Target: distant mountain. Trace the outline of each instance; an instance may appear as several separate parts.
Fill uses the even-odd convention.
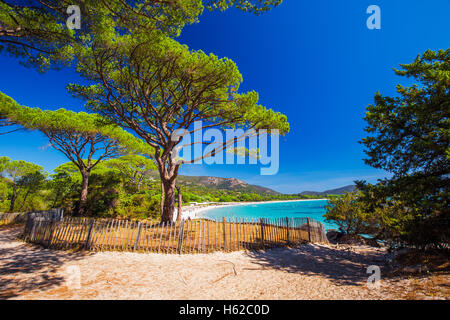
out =
[[[257,185],[253,185],[249,184],[242,180],[235,178],[229,178],[206,176],[191,176],[179,175],[177,178],[177,184],[181,186],[187,187],[194,192],[195,190],[204,192],[205,191],[218,191],[222,190],[227,192],[227,193],[231,192],[266,195],[279,195],[280,193],[271,189]],[[158,179],[158,173],[155,172],[151,174],[156,179]]]
[[[200,192],[201,194],[212,191],[222,191],[228,194],[237,193],[241,193],[265,195],[278,195],[283,196],[282,194],[272,189],[256,185],[252,185],[242,180],[235,178],[229,178],[206,176],[191,176],[179,175],[177,178],[177,184],[185,187],[192,192]],[[344,193],[353,191],[355,189],[355,185],[348,185],[343,187],[334,189],[326,190],[322,192],[312,191],[305,191],[300,193],[299,195],[308,196],[323,196],[329,194],[339,195]],[[155,179],[159,178],[157,172],[153,172],[152,175]]]
[[[348,185],[338,188],[334,189],[326,190],[322,192],[312,191],[304,191],[299,194],[303,195],[320,196],[331,194],[340,195],[345,193],[346,192],[351,192],[357,187],[354,185]]]
[[[249,184],[242,180],[234,178],[228,178],[205,176],[183,176],[181,175],[177,177],[177,183],[181,185],[192,187],[205,187],[209,189],[234,191],[247,193],[264,194],[272,194],[274,195],[279,193],[271,189],[255,185]]]

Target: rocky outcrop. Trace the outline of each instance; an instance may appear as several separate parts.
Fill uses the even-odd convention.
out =
[[[333,244],[337,244],[360,245],[366,245],[374,247],[380,247],[380,245],[375,239],[371,239],[365,238],[359,235],[349,235],[339,231],[332,229],[328,231],[326,235],[329,242]]]

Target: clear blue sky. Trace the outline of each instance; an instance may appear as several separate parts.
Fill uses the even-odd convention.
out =
[[[286,114],[292,131],[280,141],[280,172],[273,176],[259,176],[259,167],[246,165],[184,166],[181,174],[233,177],[288,193],[294,193],[306,190],[322,190],[350,184],[356,179],[364,179],[373,182],[387,174],[364,165],[363,146],[357,143],[364,135],[364,109],[372,100],[377,90],[387,95],[395,94],[395,86],[400,80],[391,70],[399,64],[411,62],[416,55],[430,49],[448,48],[450,44],[449,0],[370,0],[323,1],[285,0],[279,7],[261,16],[256,16],[235,10],[220,12],[205,12],[200,18],[200,23],[185,28],[179,40],[192,48],[214,53],[220,57],[228,57],[236,62],[244,78],[241,91],[254,90],[259,91],[261,104]],[[83,109],[82,102],[71,98],[65,89],[66,83],[80,80],[75,72],[67,69],[40,74],[33,70],[24,68],[13,58],[0,55],[0,90],[25,105],[51,109],[62,107],[79,111]],[[58,165],[67,161],[62,154],[48,147],[46,139],[37,132],[23,132],[0,137],[0,154],[37,163],[50,172]],[[381,30],[368,30],[366,26],[366,8],[374,3],[381,8]]]

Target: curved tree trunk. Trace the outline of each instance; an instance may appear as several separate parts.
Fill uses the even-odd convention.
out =
[[[53,202],[52,208],[55,208],[56,206],[57,201],[60,195],[60,191],[57,191],[55,195],[55,198]]]
[[[13,189],[13,193],[11,197],[10,204],[9,212],[13,212],[15,203],[16,198],[17,199],[19,191],[18,193],[17,190],[17,185],[14,185]]]
[[[178,207],[177,222],[179,222],[181,221],[182,213],[182,197],[181,190],[180,186],[177,186],[176,184],[175,188],[177,189],[178,199]]]
[[[159,150],[155,150],[155,158],[157,162],[159,172],[162,186],[162,189],[164,193],[164,197],[161,215],[161,222],[173,222],[173,217],[175,209],[175,193],[176,179],[178,175],[178,170],[180,165],[173,161],[172,160],[170,154],[160,157]]]
[[[18,211],[21,212],[23,207],[30,192],[30,188],[29,187],[25,195],[21,205]]]
[[[83,216],[85,213],[87,200],[88,190],[89,173],[87,172],[82,172],[82,186],[81,190],[80,197],[78,212],[78,216]]]
[[[164,195],[164,200],[163,211],[161,215],[161,222],[172,222],[173,220],[174,211],[175,207],[175,181],[168,179],[163,179]]]
[[[162,216],[164,209],[164,185],[161,179],[161,189],[160,206],[160,212],[161,216]]]

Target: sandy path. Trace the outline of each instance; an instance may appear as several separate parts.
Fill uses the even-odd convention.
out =
[[[384,253],[381,249],[359,248],[351,250],[319,245],[304,245],[298,248],[269,250],[265,252],[243,252],[188,255],[173,255],[108,252],[84,254],[47,250],[14,240],[19,229],[0,229],[0,298],[27,299],[381,299],[392,298],[392,283],[382,282],[381,289],[369,290],[366,285],[367,276],[366,269],[368,265],[383,265]],[[79,269],[79,278],[74,274]]]

